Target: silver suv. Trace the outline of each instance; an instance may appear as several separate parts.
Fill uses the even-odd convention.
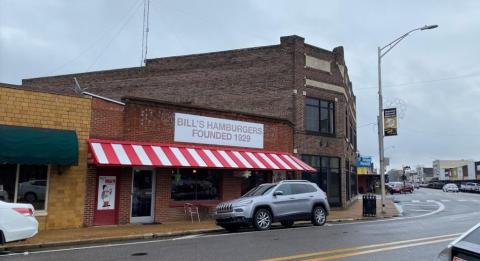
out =
[[[229,231],[235,231],[242,227],[247,227],[252,225],[258,230],[269,230],[273,222],[279,222],[286,227],[292,227],[295,221],[304,220],[308,220],[317,226],[324,225],[330,209],[326,195],[316,184],[308,181],[300,180],[286,180],[278,183],[266,183],[254,188],[241,197],[237,199],[220,203],[217,207],[215,217],[217,225],[222,227]]]

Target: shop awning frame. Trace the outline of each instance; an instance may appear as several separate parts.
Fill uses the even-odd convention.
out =
[[[93,139],[89,139],[88,144],[95,164],[101,166],[146,166],[172,168],[206,168],[227,169],[250,170],[282,170],[293,171],[316,172],[316,170],[290,153],[284,152],[274,152],[252,149],[225,147],[199,146],[197,145],[163,144]]]
[[[72,130],[66,130],[26,127],[22,126],[0,125],[0,164],[8,163],[13,164],[31,164],[46,165],[50,164],[66,166],[71,165],[78,165],[78,157],[79,151],[77,133]]]

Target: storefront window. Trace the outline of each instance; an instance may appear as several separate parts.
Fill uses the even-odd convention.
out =
[[[17,166],[16,164],[1,164],[0,167],[0,200],[7,202],[14,202],[15,189]]]
[[[32,204],[36,210],[45,210],[46,205],[45,201],[47,197],[47,188],[48,166],[44,165],[26,165],[4,164],[0,164],[0,199],[7,202],[26,203]]]
[[[314,173],[303,173],[302,178],[316,183],[320,188],[326,192],[329,200],[329,203],[333,206],[341,206],[341,187],[340,162],[339,158],[335,157],[328,157],[313,155],[302,155],[302,160],[306,163],[318,170],[318,172]]]
[[[215,200],[219,199],[220,177],[220,172],[213,170],[204,170],[182,169],[174,170],[171,181],[172,181],[171,199],[178,201],[185,200]]]
[[[262,184],[271,182],[272,178],[272,172],[270,171],[252,171],[250,176],[246,177],[242,177],[242,190],[241,194],[243,195],[247,192],[251,190],[253,188],[258,186]]]

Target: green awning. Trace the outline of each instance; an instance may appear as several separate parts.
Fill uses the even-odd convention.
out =
[[[68,130],[46,129],[15,126],[0,125],[0,163],[33,164],[75,165],[78,165],[78,143],[77,136],[75,131]]]

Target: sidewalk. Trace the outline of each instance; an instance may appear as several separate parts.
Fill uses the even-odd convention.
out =
[[[95,227],[91,227],[72,229],[55,230],[43,231],[34,237],[25,241],[10,243],[0,246],[0,251],[5,250],[11,250],[20,251],[29,249],[46,247],[63,246],[79,244],[88,244],[101,243],[124,240],[169,238],[169,237],[199,234],[210,232],[223,231],[223,229],[215,225],[214,220],[204,220],[206,221],[192,223],[188,221],[171,222],[159,224],[151,224],[145,225],[139,224],[135,224]],[[346,209],[332,209],[327,222],[338,222],[365,219],[373,219],[394,217],[399,215],[398,211],[391,200],[386,200],[386,214],[380,216],[380,201],[377,202],[377,217],[373,217],[364,218],[362,215],[362,200],[358,199]]]

